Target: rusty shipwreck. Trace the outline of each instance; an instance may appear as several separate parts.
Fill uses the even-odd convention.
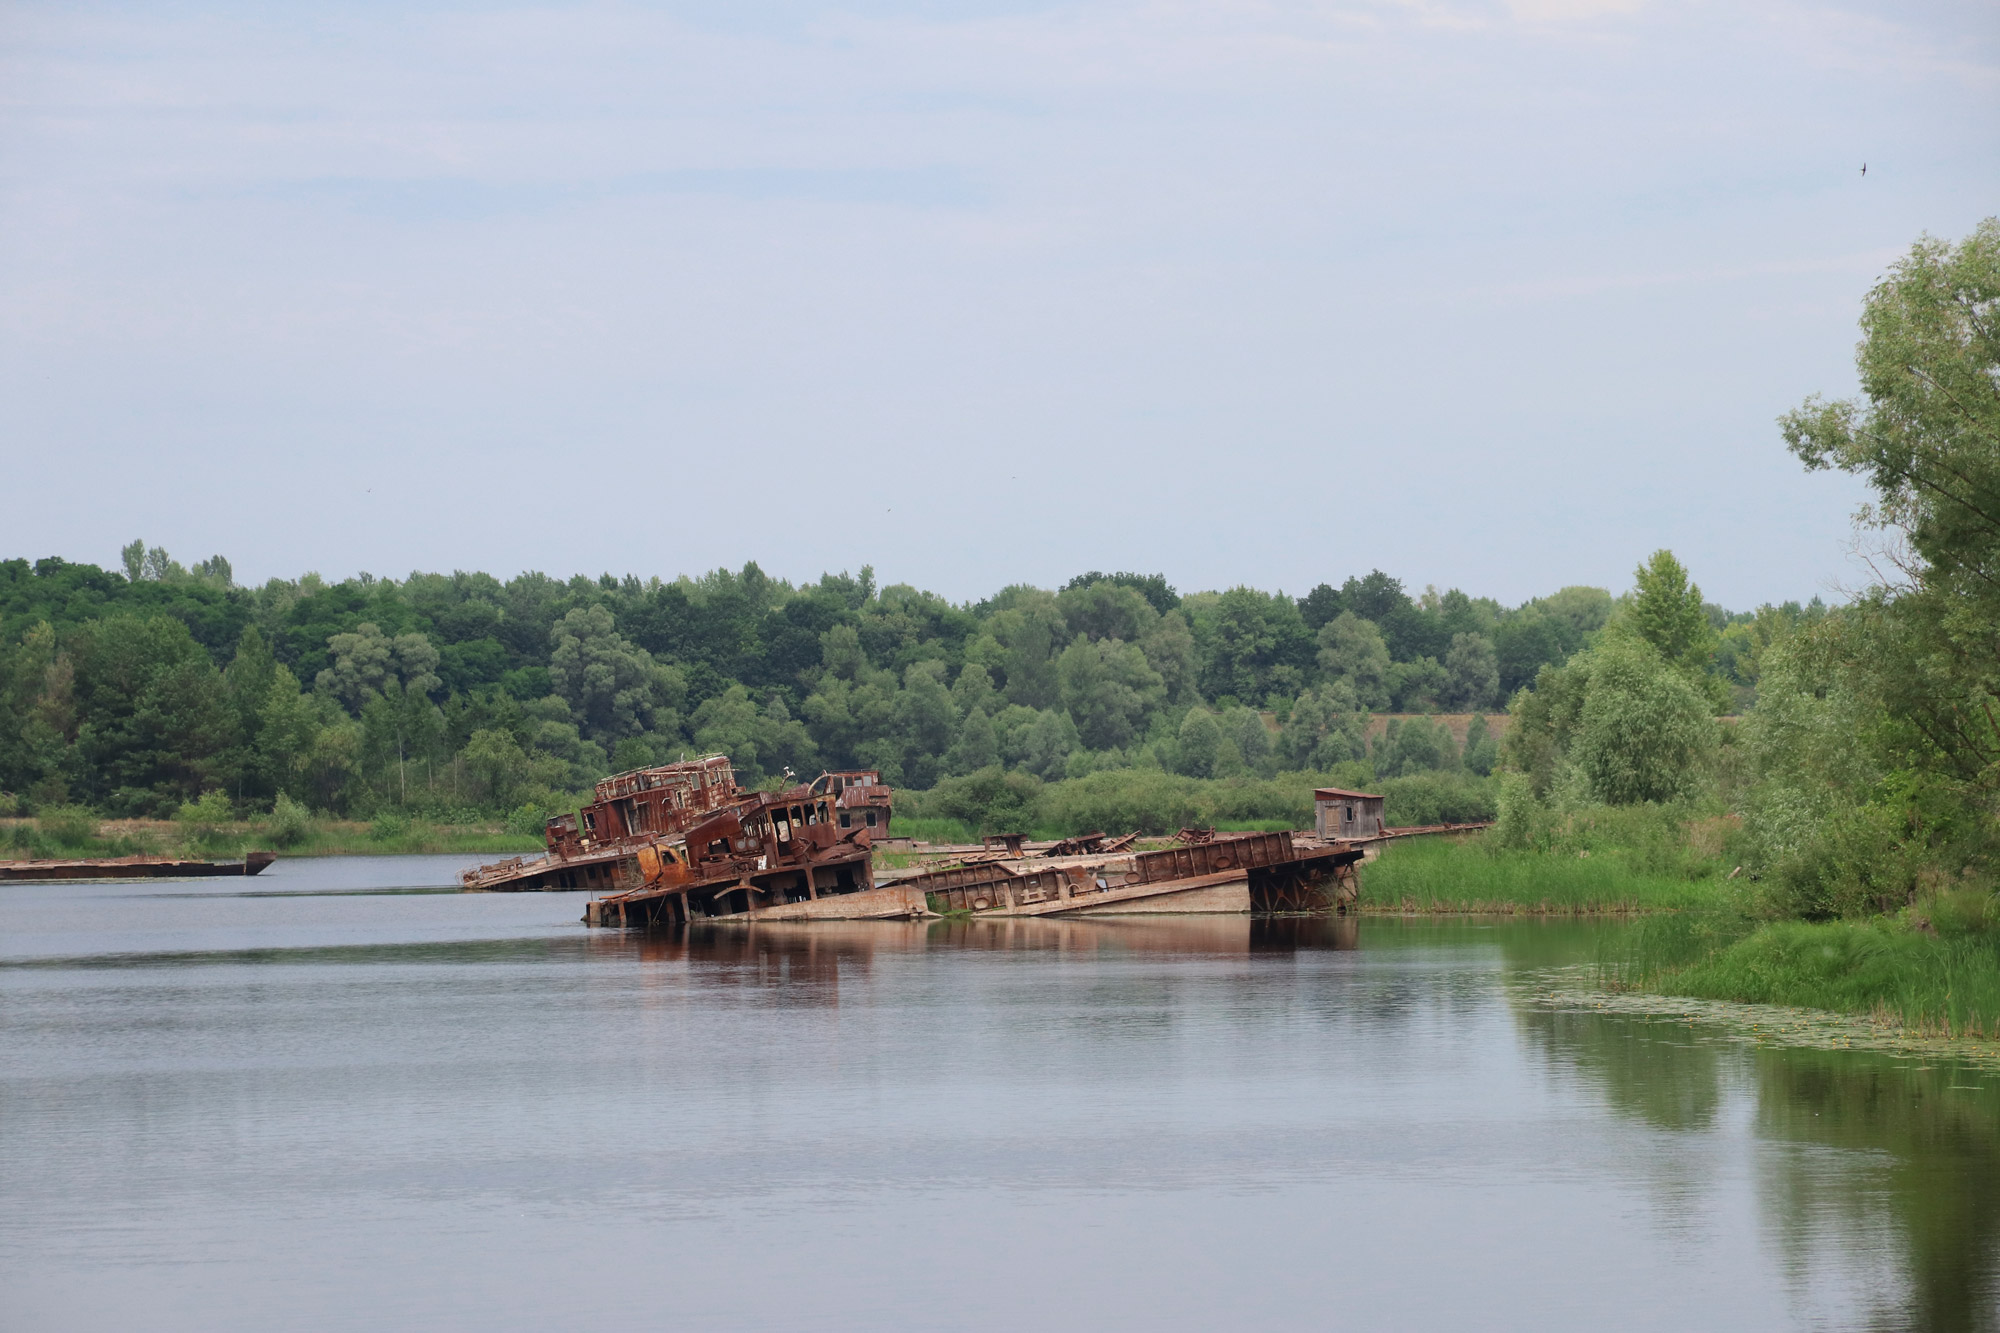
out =
[[[468,892],[596,890],[618,905],[610,917],[634,916],[634,924],[738,914],[758,907],[858,894],[875,888],[870,850],[875,833],[886,833],[892,794],[873,771],[826,773],[811,783],[772,793],[748,790],[739,785],[726,755],[624,772],[596,783],[593,803],[573,815],[556,816],[545,824],[545,855],[533,859],[517,857],[467,870],[461,880]]]
[[[1447,829],[1386,829],[1379,820],[1379,796],[1326,790],[1317,794],[1323,803],[1340,803],[1339,819],[1322,814],[1314,833],[1184,831],[1168,846],[1140,850],[1136,834],[1111,839],[1096,833],[1030,848],[1021,836],[997,838],[916,867],[877,871],[875,843],[886,836],[893,795],[874,772],[826,773],[813,782],[778,791],[750,791],[739,785],[725,755],[622,773],[597,784],[593,805],[547,822],[545,857],[504,861],[465,872],[468,891],[595,890],[583,918],[592,927],[675,926],[706,917],[764,921],[848,920],[939,915],[1010,916],[1340,912],[1358,900],[1360,863],[1382,839]]]

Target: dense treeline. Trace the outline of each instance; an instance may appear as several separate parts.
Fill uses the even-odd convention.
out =
[[[280,794],[319,811],[366,816],[391,808],[433,812],[551,807],[605,773],[698,751],[728,751],[753,781],[828,767],[874,767],[903,789],[991,769],[1050,782],[1104,771],[1149,770],[1191,778],[1261,777],[1365,762],[1369,776],[1492,768],[1495,740],[1479,723],[1465,745],[1418,719],[1368,743],[1370,713],[1483,712],[1590,642],[1613,612],[1608,591],[1574,586],[1510,609],[1454,590],[1413,595],[1379,570],[1296,598],[1245,587],[1180,596],[1161,575],[1084,573],[1056,591],[1014,585],[972,606],[845,572],[796,586],[748,566],[675,581],[462,573],[326,582],[314,575],[240,588],[220,555],[189,568],[135,541],[117,571],[55,559],[0,561],[0,791],[21,810],[77,802],[114,815],[162,814],[214,791],[245,812],[268,809]],[[1718,705],[1753,685],[1759,620],[1704,607],[1701,624],[1743,650],[1715,654],[1711,684]]]

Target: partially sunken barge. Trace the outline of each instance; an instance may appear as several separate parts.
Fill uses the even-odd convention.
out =
[[[878,877],[871,857],[876,836],[886,836],[892,794],[873,771],[841,772],[779,792],[750,792],[737,785],[726,755],[623,773],[598,784],[592,806],[547,823],[547,855],[533,860],[517,858],[465,872],[468,891],[597,890],[583,919],[592,926],[637,927],[678,925],[698,918],[801,921],[967,914],[982,916],[1336,911],[1355,901],[1365,841],[1284,832],[1229,834],[1185,830],[1178,846],[1134,852],[1132,836],[1108,841],[1099,835],[1067,840],[1031,854],[1013,838],[1000,850],[967,853],[946,864]]]
[[[596,889],[622,905],[627,899],[652,903],[645,921],[742,914],[758,907],[872,891],[872,835],[887,829],[890,792],[872,771],[829,773],[806,785],[777,792],[748,791],[737,784],[727,756],[712,756],[619,774],[596,784],[594,803],[576,814],[552,818],[545,827],[546,855],[532,860],[518,857],[466,871],[461,880],[468,891],[549,891]]]

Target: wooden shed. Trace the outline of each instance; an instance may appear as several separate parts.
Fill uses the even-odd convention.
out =
[[[1315,832],[1319,837],[1331,839],[1355,839],[1375,837],[1384,831],[1384,796],[1332,788],[1315,789]]]

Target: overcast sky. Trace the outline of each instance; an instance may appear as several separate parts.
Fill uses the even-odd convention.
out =
[[[335,0],[292,5],[0,3],[0,553],[112,564],[135,535],[188,560],[222,552],[242,580],[419,569],[676,574],[749,560],[790,579],[863,565],[961,600],[1094,568],[1162,571],[1182,590],[1246,583],[1296,592],[1372,569],[1513,602],[1575,582],[1626,588],[1633,564],[1663,544],[1679,552],[1711,598],[1737,608],[1854,585],[1847,479],[1806,475],[1783,449],[1773,418],[1813,390],[1849,393],[1860,298],[1920,232],[1957,237],[2000,208],[2000,4],[1682,4],[1629,0],[1008,3],[881,0],[536,6]]]

